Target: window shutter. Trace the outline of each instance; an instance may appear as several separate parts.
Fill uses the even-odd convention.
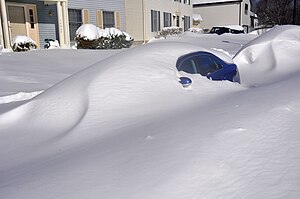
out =
[[[82,11],[83,18],[82,16],[83,22],[82,20],[83,24],[89,24],[89,11],[90,10],[84,9]]]
[[[119,11],[115,11],[115,27],[120,30],[121,28],[121,16]]]
[[[97,10],[96,14],[97,26],[102,29],[103,29],[103,11],[101,10]]]

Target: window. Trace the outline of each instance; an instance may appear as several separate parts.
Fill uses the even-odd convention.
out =
[[[160,11],[151,10],[151,32],[156,32],[160,31]]]
[[[245,4],[245,12],[244,10],[245,15],[248,15],[248,11],[249,7],[248,9],[248,4]]]
[[[30,25],[31,29],[34,29],[35,27],[34,18],[34,14],[33,9],[29,9],[29,15]]]
[[[115,21],[114,12],[108,11],[103,11],[103,28],[108,28],[115,27]]]
[[[184,31],[185,31],[189,30],[190,26],[190,16],[184,16]]]
[[[172,17],[171,13],[168,13],[164,12],[164,27],[171,27],[172,25],[172,20],[170,19],[172,19],[171,15]]]
[[[194,74],[201,74],[202,76],[206,76],[214,72],[223,68],[222,64],[215,58],[213,56],[205,54],[201,55],[191,56],[186,58],[181,62],[180,62],[178,67],[177,65],[178,71],[183,71],[187,73]]]
[[[176,16],[176,27],[180,27],[180,16]]]
[[[69,23],[70,33],[70,37],[71,41],[75,41],[74,40],[76,36],[76,31],[82,24],[82,12],[83,11],[74,9],[70,9],[68,10],[69,18]]]

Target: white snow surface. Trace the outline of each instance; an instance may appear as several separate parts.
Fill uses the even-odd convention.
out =
[[[35,198],[50,199],[86,199],[103,198],[146,199],[163,198],[167,199],[200,198],[221,199],[286,198],[300,198],[300,122],[300,94],[298,90],[300,70],[299,43],[300,28],[296,26],[277,27],[258,37],[247,35],[226,35],[222,36],[187,33],[183,37],[156,41],[142,46],[120,51],[82,51],[57,49],[20,53],[3,53],[0,57],[0,93],[3,99],[21,92],[44,91],[30,99],[25,97],[23,102],[0,103],[0,177],[0,199],[31,199]],[[206,49],[227,59],[239,51],[233,62],[238,64],[241,75],[242,85],[226,81],[212,81],[198,75],[192,75],[176,72],[176,60],[181,55]],[[192,87],[185,89],[178,83],[179,76],[189,76],[193,81]]]
[[[27,36],[18,35],[14,37],[13,40],[13,44],[19,44],[32,43],[36,45],[36,42],[29,37]]]

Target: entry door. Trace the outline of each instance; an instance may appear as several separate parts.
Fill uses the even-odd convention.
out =
[[[37,44],[39,47],[39,33],[38,28],[37,17],[36,6],[34,5],[28,5],[30,4],[26,5],[26,9],[27,15],[26,13],[26,18],[27,24],[26,22],[27,28],[27,32],[29,37],[33,39]]]
[[[24,7],[20,6],[18,6],[8,5],[8,16],[10,33],[11,35],[11,39],[18,35],[23,35],[27,36],[26,20],[25,11]]]
[[[28,36],[34,40],[37,44],[39,47],[39,35],[37,21],[36,5],[26,4],[9,4],[7,5],[9,26],[11,39],[18,35]]]

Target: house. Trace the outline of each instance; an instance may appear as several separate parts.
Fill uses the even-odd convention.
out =
[[[74,40],[76,30],[81,24],[91,23],[101,28],[114,27],[124,30],[125,28],[125,9],[124,0],[113,0],[115,1],[101,0],[94,1],[90,0],[0,0],[0,6],[1,10],[0,19],[0,44],[7,48],[11,46],[12,39],[17,35],[23,35],[31,37],[41,49],[45,44],[45,39],[57,39],[62,47],[69,47]]]
[[[191,26],[192,22],[193,11],[192,4],[191,0],[125,0],[126,30],[127,33],[134,37],[135,41],[144,42],[149,40],[155,36],[157,36],[158,32],[162,30],[163,27],[181,27],[184,31],[188,30]]]
[[[250,31],[251,22],[250,17],[251,4],[249,0],[193,0],[193,9],[195,14],[200,14],[203,20],[201,24],[201,28],[206,29],[210,29],[214,26],[231,25],[239,25],[243,27],[246,32]]]

